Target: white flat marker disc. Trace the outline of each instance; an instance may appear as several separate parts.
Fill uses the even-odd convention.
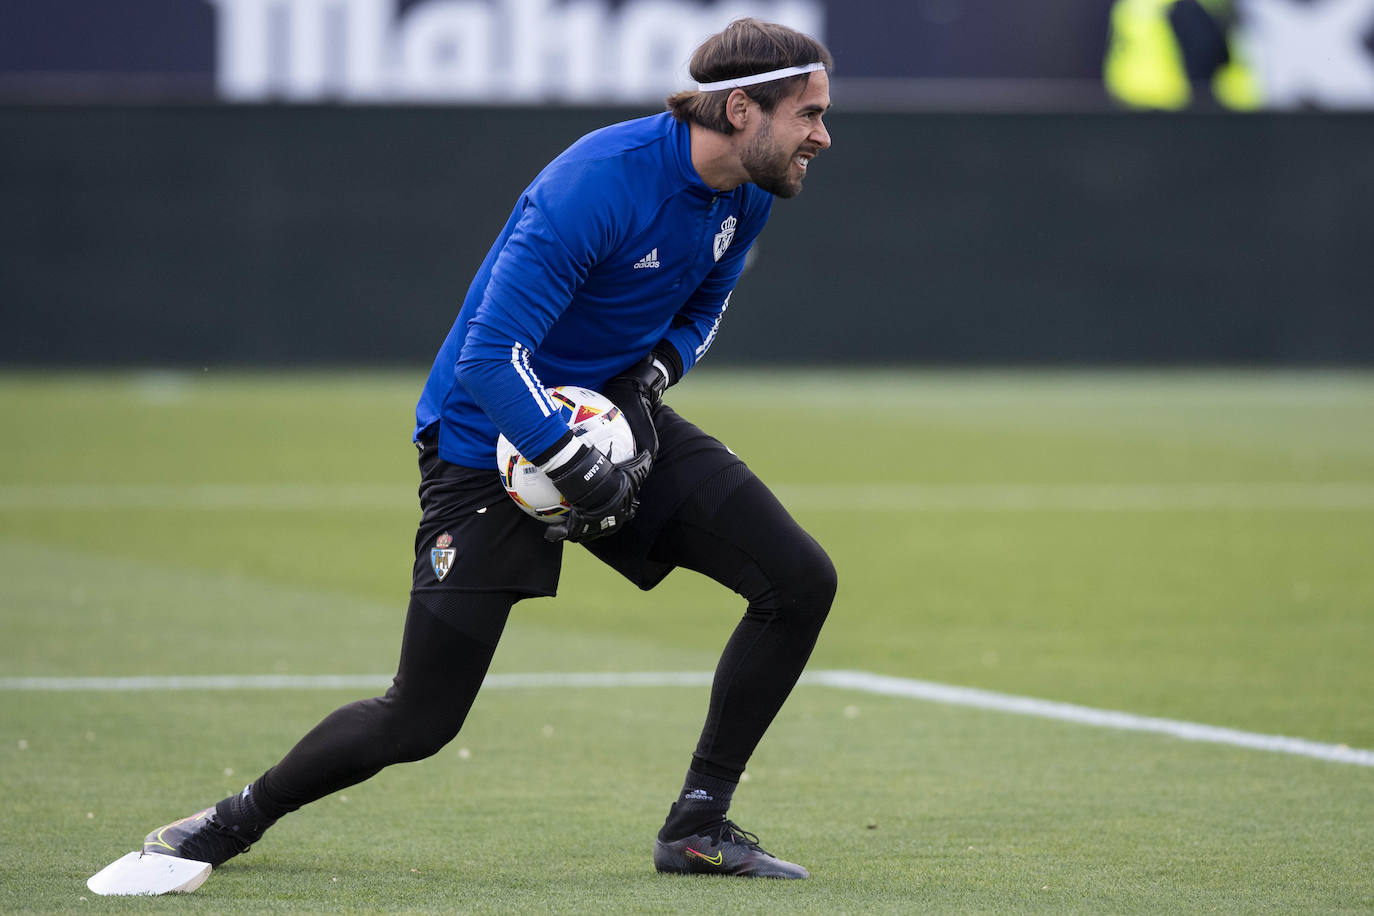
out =
[[[100,895],[158,895],[174,892],[189,893],[199,887],[209,875],[212,869],[211,863],[139,851],[133,851],[119,858],[88,879],[87,886],[93,893]]]

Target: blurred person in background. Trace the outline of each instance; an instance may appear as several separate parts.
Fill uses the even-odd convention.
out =
[[[1258,78],[1246,62],[1244,49],[1237,36],[1235,4],[1230,0],[1116,0],[1111,9],[1109,42],[1103,69],[1105,87],[1112,98],[1129,108],[1167,110],[1222,107],[1234,110],[1254,110],[1261,106]]]

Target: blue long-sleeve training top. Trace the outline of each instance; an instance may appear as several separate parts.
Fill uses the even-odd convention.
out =
[[[474,278],[457,317],[436,358],[417,405],[415,438],[437,426],[439,454],[447,462],[475,468],[494,467],[498,429],[526,456],[540,455],[568,430],[543,391],[545,386],[578,385],[596,390],[665,341],[678,353],[685,374],[710,347],[749,249],[768,219],[773,196],[752,184],[717,192],[704,183],[691,164],[689,128],[666,113],[609,126],[582,137],[554,160],[526,188]]]

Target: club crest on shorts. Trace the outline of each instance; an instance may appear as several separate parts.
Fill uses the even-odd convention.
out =
[[[451,569],[457,552],[451,547],[453,539],[449,533],[445,532],[438,537],[431,551],[431,561],[434,572],[438,580],[442,582]]]
[[[722,222],[720,232],[714,236],[714,258],[717,262],[723,255],[730,245],[736,230],[737,222],[736,217],[732,215]]]

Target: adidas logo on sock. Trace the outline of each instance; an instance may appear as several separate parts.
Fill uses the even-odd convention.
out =
[[[684,794],[683,800],[709,801],[715,799],[703,789],[697,788]]]
[[[634,269],[655,268],[660,268],[658,249],[655,248],[633,265]]]

